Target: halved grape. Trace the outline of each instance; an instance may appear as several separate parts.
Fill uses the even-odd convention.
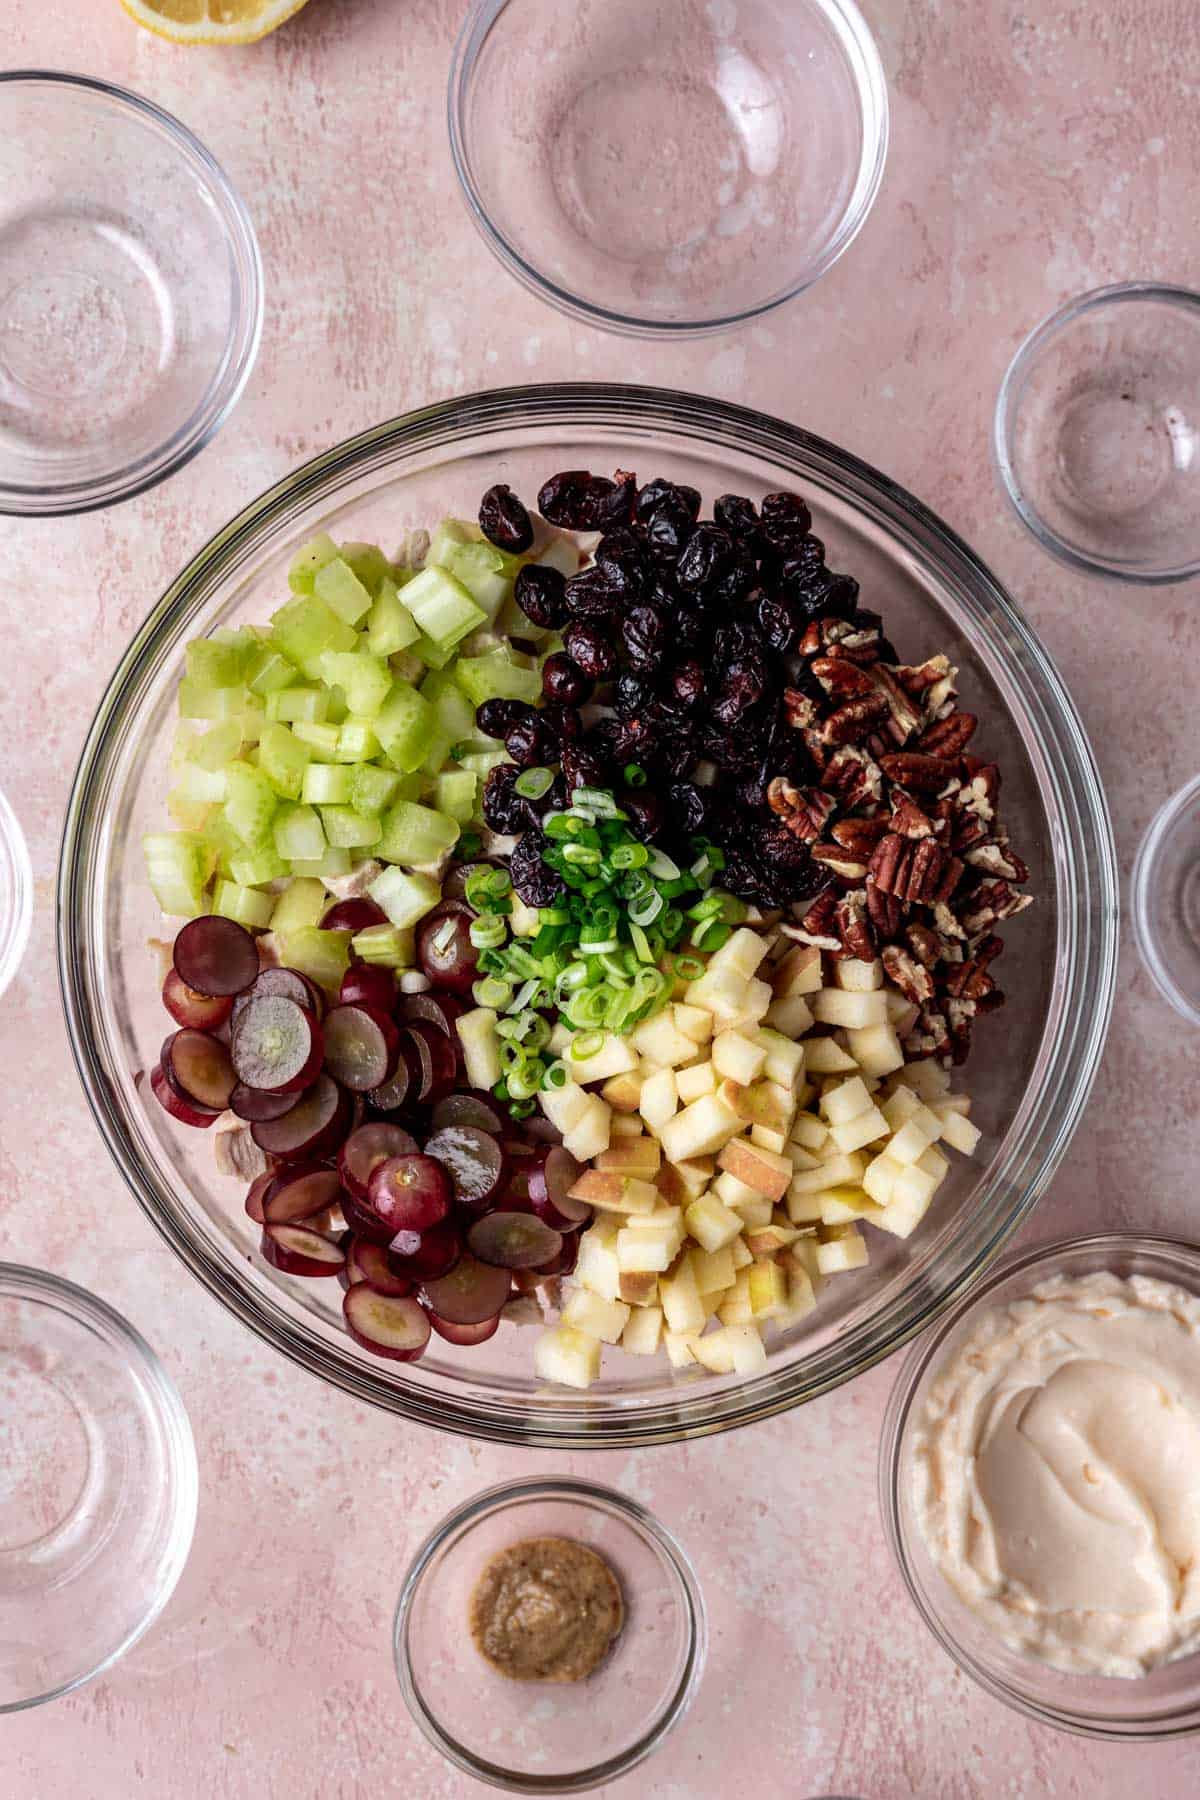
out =
[[[450,1177],[457,1202],[474,1212],[485,1207],[501,1192],[507,1174],[508,1164],[498,1139],[477,1127],[451,1125],[434,1132],[428,1139],[425,1148],[426,1155],[442,1163]]]
[[[387,922],[387,916],[375,902],[364,896],[357,898],[335,902],[321,919],[321,930],[343,930],[357,933]]]
[[[457,1035],[453,1040],[432,1024],[418,1021],[404,1027],[404,1032],[425,1044],[430,1056],[431,1068],[429,1089],[419,1097],[431,1105],[454,1088],[457,1074]]]
[[[161,1106],[176,1120],[198,1129],[208,1129],[219,1115],[219,1111],[191,1103],[173,1087],[162,1067],[158,1064],[150,1074],[151,1090]]]
[[[463,1003],[450,994],[426,992],[402,997],[397,1008],[397,1017],[402,1025],[424,1023],[434,1026],[451,1040],[457,1053],[457,1021],[464,1012]]]
[[[535,1112],[522,1122],[527,1136],[539,1143],[554,1145],[561,1144],[563,1140],[562,1133],[549,1119],[539,1112]]]
[[[256,1177],[248,1189],[245,1201],[245,1210],[248,1217],[261,1225],[266,1223],[264,1205],[266,1195],[274,1183],[276,1173],[271,1169]]]
[[[423,971],[435,986],[456,993],[468,993],[478,975],[479,950],[472,941],[470,933],[471,917],[464,903],[450,902],[435,908],[421,920],[417,928],[415,942],[417,958]]]
[[[331,1237],[305,1225],[268,1223],[264,1226],[261,1242],[261,1251],[268,1263],[288,1274],[314,1278],[336,1276],[345,1264],[345,1255],[340,1245]]]
[[[472,1223],[467,1234],[467,1242],[472,1253],[482,1261],[509,1270],[541,1268],[561,1251],[562,1235],[531,1214],[507,1210],[490,1213]]]
[[[348,1190],[343,1188],[340,1203],[345,1222],[357,1240],[374,1243],[385,1247],[389,1245],[394,1234],[387,1225],[373,1214],[365,1201],[361,1200]]]
[[[173,967],[168,972],[163,985],[162,996],[164,1005],[178,1025],[215,1032],[228,1019],[234,1003],[231,996],[206,996],[188,987]]]
[[[424,1232],[401,1231],[391,1240],[390,1248],[401,1269],[419,1283],[445,1276],[457,1263],[463,1250],[461,1229],[455,1217],[449,1217]]]
[[[312,996],[306,978],[298,971],[281,966],[263,969],[251,987],[238,997],[233,1004],[233,1017],[235,1021],[250,1000],[257,997],[275,996],[290,999],[307,1010],[314,1010]]]
[[[453,1200],[453,1189],[449,1175],[440,1161],[418,1152],[389,1157],[374,1168],[369,1179],[367,1203],[371,1211],[395,1232],[408,1231],[422,1233],[448,1217]]]
[[[495,1314],[492,1318],[473,1325],[461,1325],[445,1319],[431,1311],[429,1315],[430,1323],[434,1331],[445,1340],[456,1345],[471,1347],[484,1343],[494,1335],[500,1323],[500,1313]]]
[[[186,1027],[175,1033],[164,1047],[162,1060],[164,1073],[174,1088],[184,1099],[218,1111],[226,1109],[237,1081],[228,1048],[219,1039],[204,1031]]]
[[[239,1012],[233,1024],[230,1045],[233,1066],[239,1079],[248,1086],[272,1092],[296,1092],[309,1086],[320,1072],[323,1050],[322,1031],[313,1014],[295,1001],[279,995],[254,996]]]
[[[410,1361],[418,1359],[427,1347],[431,1328],[427,1314],[415,1299],[385,1295],[376,1292],[365,1281],[351,1286],[344,1295],[343,1312],[347,1329],[356,1342],[376,1354],[393,1360]]]
[[[400,1054],[395,1070],[384,1085],[370,1091],[367,1097],[370,1106],[382,1113],[393,1113],[416,1099],[422,1082],[417,1054],[414,1047],[411,1052],[411,1063],[418,1063],[418,1073],[415,1085],[411,1073],[410,1055],[405,1052],[404,1035],[402,1031]],[[432,1062],[425,1053],[431,1072]]]
[[[562,1237],[562,1249],[543,1265],[513,1272],[513,1283],[520,1292],[533,1293],[539,1285],[554,1278],[570,1274],[574,1269],[578,1255],[580,1235],[577,1231]]]
[[[508,1270],[482,1262],[466,1253],[449,1273],[423,1283],[423,1296],[432,1312],[442,1319],[461,1326],[476,1325],[497,1314],[509,1296],[511,1281]]]
[[[239,1082],[232,1091],[229,1102],[230,1109],[240,1118],[251,1123],[281,1118],[300,1102],[302,1096],[292,1092],[273,1093],[265,1090],[256,1089]]]
[[[180,930],[175,939],[173,949],[174,967],[184,985],[197,993],[208,996],[234,996],[251,986],[260,972],[260,959],[254,938],[241,924],[213,913],[193,919]]]
[[[420,1147],[416,1139],[399,1125],[380,1121],[364,1124],[351,1134],[341,1148],[338,1165],[343,1185],[358,1198],[367,1200],[370,1178],[374,1169],[389,1158],[419,1153]]]
[[[322,1073],[289,1111],[277,1120],[254,1122],[251,1127],[251,1135],[260,1148],[269,1154],[290,1160],[299,1157],[319,1158],[334,1153],[352,1129],[353,1112],[349,1097],[341,1093],[336,1084],[329,1076]]]
[[[272,1224],[285,1224],[312,1219],[338,1202],[340,1198],[340,1184],[337,1172],[318,1165],[301,1164],[285,1169],[274,1180],[261,1199],[265,1222]]]
[[[400,1271],[385,1246],[355,1238],[348,1252],[347,1262],[350,1285],[357,1281],[365,1281],[375,1292],[396,1297],[405,1297],[413,1292],[414,1282]]]
[[[356,1092],[364,1092],[382,1087],[393,1074],[400,1051],[400,1036],[393,1022],[386,1015],[359,1005],[338,1005],[328,1013],[324,1028],[325,1063],[330,1073],[344,1086]]]
[[[394,970],[381,965],[359,962],[351,965],[342,980],[339,992],[340,1004],[361,1005],[390,1017],[396,1004],[398,993]]]
[[[504,1109],[484,1090],[467,1090],[446,1096],[433,1107],[431,1122],[436,1131],[451,1126],[472,1126],[501,1138],[511,1127]]]
[[[572,1198],[570,1191],[580,1177],[582,1165],[562,1146],[547,1146],[537,1154],[528,1169],[528,1196],[533,1213],[558,1232],[573,1232],[592,1218],[592,1207],[585,1202]]]

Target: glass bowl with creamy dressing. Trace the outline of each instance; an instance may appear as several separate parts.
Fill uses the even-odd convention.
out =
[[[908,1354],[889,1403],[880,1448],[880,1505],[893,1554],[919,1613],[949,1656],[993,1696],[1044,1724],[1103,1739],[1146,1740],[1179,1737],[1200,1729],[1200,1247],[1129,1232],[1044,1244],[1007,1259]]]

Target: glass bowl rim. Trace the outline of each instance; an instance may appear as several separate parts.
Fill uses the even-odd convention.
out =
[[[961,1648],[926,1597],[912,1571],[899,1500],[899,1477],[906,1432],[918,1388],[954,1330],[983,1308],[998,1288],[1013,1277],[1036,1272],[1044,1264],[1048,1274],[1065,1259],[1078,1256],[1151,1254],[1187,1263],[1200,1297],[1200,1246],[1165,1234],[1119,1230],[1051,1240],[1005,1256],[908,1349],[889,1395],[880,1431],[877,1470],[878,1501],[888,1547],[909,1599],[925,1627],[958,1668],[995,1699],[1036,1722],[1086,1738],[1126,1743],[1177,1740],[1200,1732],[1200,1714],[1194,1709],[1189,1723],[1173,1726],[1156,1723],[1141,1727],[1135,1719],[1118,1726],[1094,1714],[1083,1714],[1032,1700]]]
[[[1104,285],[1069,299],[1036,324],[1026,335],[1011,359],[998,392],[993,418],[992,455],[1000,485],[1019,519],[1042,547],[1072,569],[1113,582],[1151,587],[1177,584],[1200,575],[1200,543],[1195,556],[1173,568],[1142,570],[1081,552],[1053,531],[1030,500],[1017,475],[1011,448],[1026,375],[1038,355],[1066,328],[1090,312],[1109,306],[1144,301],[1161,302],[1193,315],[1200,330],[1200,292],[1179,285],[1146,280],[1135,280]]]
[[[0,1262],[0,1297],[56,1306],[74,1321],[95,1331],[144,1378],[143,1389],[152,1399],[167,1451],[170,1538],[151,1603],[128,1633],[91,1668],[83,1670],[42,1693],[0,1706],[0,1715],[21,1712],[69,1694],[114,1667],[155,1622],[174,1593],[189,1556],[194,1535],[199,1497],[198,1463],[191,1423],[177,1386],[154,1350],[128,1319],[94,1293],[52,1272],[13,1262]]]
[[[256,362],[264,323],[264,276],[260,249],[250,214],[232,182],[209,148],[177,117],[147,97],[103,79],[55,69],[23,68],[0,71],[0,96],[7,87],[62,89],[90,96],[158,127],[203,183],[237,268],[240,305],[230,320],[219,366],[200,407],[188,418],[175,425],[166,437],[126,466],[54,486],[34,487],[0,482],[0,516],[49,517],[80,514],[128,501],[178,472],[212,440],[239,401]]]
[[[1130,882],[1130,907],[1136,944],[1144,964],[1162,996],[1190,1023],[1200,1026],[1200,1007],[1179,988],[1162,957],[1150,920],[1149,894],[1158,856],[1164,846],[1171,828],[1188,805],[1200,799],[1200,772],[1162,803],[1147,828],[1136,851]]]
[[[0,922],[0,997],[5,992],[19,969],[29,940],[33,913],[33,873],[27,842],[22,826],[5,793],[0,789],[0,856],[8,865],[15,898],[15,907],[10,919]]]
[[[623,312],[595,303],[546,276],[494,223],[473,173],[466,102],[468,89],[486,36],[504,9],[519,0],[474,0],[454,44],[447,84],[447,124],[452,161],[471,219],[496,258],[527,290],[568,316],[618,334],[665,340],[693,339],[733,329],[768,313],[798,297],[833,267],[859,234],[875,205],[886,168],[890,131],[888,87],[877,41],[855,0],[803,0],[804,5],[821,13],[834,31],[851,72],[863,112],[863,142],[854,186],[836,226],[818,255],[778,293],[754,305],[688,320],[657,320],[635,312]]]
[[[1115,993],[1118,909],[1116,859],[1107,805],[1086,734],[1054,666],[1011,599],[963,541],[905,490],[840,448],[770,416],[728,403],[661,389],[603,382],[498,389],[437,403],[370,429],[317,456],[253,501],[191,559],[134,634],[102,697],[81,753],[64,820],[57,895],[58,971],[72,1053],[96,1123],[124,1180],[156,1228],[204,1286],[252,1330],[295,1361],[357,1397],[420,1422],[480,1439],[553,1449],[603,1449],[676,1441],[772,1416],[866,1371],[921,1330],[991,1262],[1040,1197],[1070,1142],[1099,1063]],[[833,1349],[714,1393],[676,1392],[627,1416],[618,1409],[540,1407],[403,1388],[357,1359],[317,1341],[261,1292],[242,1293],[229,1268],[183,1215],[172,1190],[154,1186],[126,1141],[120,1100],[108,1083],[88,1011],[86,869],[103,826],[103,790],[127,709],[136,703],[144,669],[174,646],[225,573],[264,551],[273,533],[287,528],[301,505],[334,495],[336,481],[385,469],[396,450],[461,443],[471,432],[506,428],[663,430],[771,458],[798,479],[837,481],[840,495],[883,517],[912,557],[938,557],[942,575],[957,579],[975,630],[993,639],[996,653],[1012,659],[1020,646],[1038,731],[1053,740],[1045,774],[1054,791],[1060,853],[1067,865],[1059,922],[1058,967],[1073,973],[1077,1004],[1064,1008],[1031,1113],[1004,1169],[1009,1209],[933,1296],[914,1310],[911,1283],[872,1324],[856,1327],[855,1363],[831,1365]]]
[[[524,1794],[584,1793],[622,1776],[647,1759],[688,1712],[703,1678],[708,1648],[707,1615],[701,1588],[690,1558],[674,1534],[640,1503],[606,1485],[570,1475],[549,1475],[505,1481],[475,1494],[439,1522],[416,1550],[404,1577],[394,1617],[393,1652],[397,1677],[409,1712],[429,1742],[458,1769],[496,1787]],[[516,1501],[558,1499],[584,1508],[600,1506],[619,1515],[639,1537],[650,1542],[676,1578],[688,1627],[688,1641],[683,1670],[670,1701],[660,1720],[625,1751],[600,1763],[561,1777],[518,1776],[472,1754],[450,1735],[423,1701],[413,1676],[408,1646],[412,1610],[426,1571],[449,1538]]]

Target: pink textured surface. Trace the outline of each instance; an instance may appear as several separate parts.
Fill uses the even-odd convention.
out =
[[[443,1765],[407,1720],[390,1671],[389,1617],[412,1548],[452,1502],[504,1476],[573,1464],[655,1508],[694,1554],[711,1613],[711,1663],[691,1719],[622,1792],[701,1800],[746,1788],[764,1799],[842,1792],[877,1800],[1185,1796],[1200,1787],[1200,1747],[1124,1748],[1079,1743],[1026,1724],[974,1690],[923,1634],[890,1566],[873,1498],[876,1435],[894,1368],[743,1436],[627,1456],[549,1459],[429,1436],[356,1406],[265,1351],[186,1278],[118,1181],[88,1117],[68,1054],[53,969],[53,881],[60,818],[85,724],[128,634],[187,556],[242,503],[309,453],[409,405],[506,380],[615,376],[713,392],[779,412],[858,451],[930,502],[973,543],[1020,598],[1077,695],[1107,780],[1124,871],[1152,811],[1200,763],[1195,590],[1145,594],[1078,581],[1044,560],[1004,508],[987,460],[991,401],[1024,330],[1072,292],[1135,274],[1200,286],[1200,244],[1194,228],[1200,62],[1189,0],[1117,0],[1103,8],[1035,0],[867,0],[892,89],[893,150],[881,200],[855,248],[809,296],[739,336],[665,349],[601,337],[545,311],[490,262],[460,209],[444,139],[443,75],[462,0],[318,0],[277,38],[246,52],[177,51],[135,30],[112,0],[7,0],[3,51],[10,66],[69,66],[134,86],[176,112],[207,141],[248,200],[261,236],[269,287],[263,352],[240,410],[214,446],[173,482],[126,508],[72,522],[0,522],[9,671],[0,708],[0,777],[27,829],[37,877],[37,915],[23,972],[0,1004],[0,1242],[4,1256],[47,1266],[92,1287],[142,1327],[178,1381],[197,1432],[203,1490],[193,1559],[164,1617],[121,1667],[52,1710],[6,1721],[0,1744],[0,1792],[16,1799],[355,1800],[395,1793],[438,1799],[485,1792]],[[1106,1071],[1034,1237],[1107,1225],[1193,1229],[1194,1124],[1200,1045],[1153,994],[1127,937]]]

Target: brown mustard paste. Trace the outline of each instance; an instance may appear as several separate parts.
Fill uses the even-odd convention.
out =
[[[621,1588],[609,1564],[582,1543],[558,1537],[537,1537],[519,1541],[491,1557],[479,1578],[470,1600],[470,1630],[477,1649],[498,1672],[513,1680],[565,1683],[585,1679],[602,1661],[622,1627],[624,1610]]]

